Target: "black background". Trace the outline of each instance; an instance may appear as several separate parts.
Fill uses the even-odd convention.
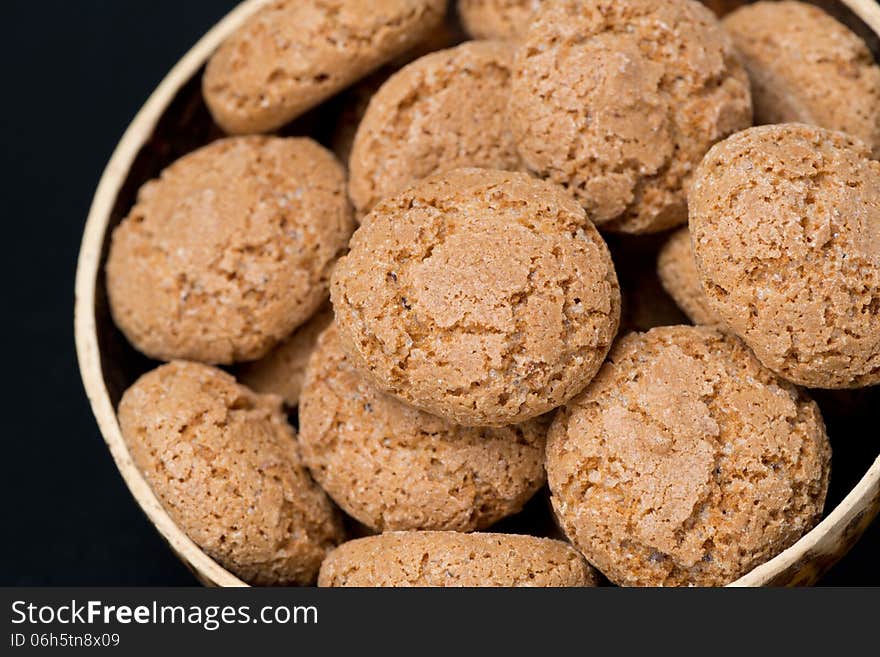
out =
[[[6,349],[2,403],[0,474],[4,496],[0,551],[0,585],[154,585],[195,584],[195,580],[165,545],[127,492],[98,432],[79,379],[73,340],[73,291],[76,256],[91,197],[102,170],[121,134],[159,80],[198,38],[236,3],[232,0],[196,1],[46,0],[36,2],[7,0],[2,6],[4,34],[0,44],[4,75],[0,84],[0,116],[3,122],[1,214],[4,239],[3,327]],[[880,523],[875,523],[855,549],[822,580],[825,585],[880,584]]]

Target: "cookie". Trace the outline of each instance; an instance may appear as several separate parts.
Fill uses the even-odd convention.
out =
[[[800,122],[846,132],[866,142],[873,150],[875,156],[880,156],[880,69],[868,47],[858,36],[818,7],[808,3],[784,1],[780,2],[759,2],[745,6],[725,18],[723,24],[740,52],[751,79],[756,124]]]
[[[465,31],[475,39],[492,39],[516,41],[522,39],[529,29],[535,13],[541,7],[543,0],[458,0],[458,12]],[[744,4],[743,0],[701,0],[717,15],[721,16]]]
[[[711,586],[728,584],[796,542],[821,516],[828,484],[830,449],[818,406],[793,386],[775,377],[735,338],[710,327],[677,326],[630,334],[619,341],[591,385],[557,414],[548,437],[546,465],[554,509],[565,532],[587,559],[612,581],[620,585],[675,586],[688,585]]]
[[[265,394],[275,394],[281,397],[289,407],[297,407],[308,360],[322,331],[333,322],[332,306],[328,303],[264,357],[259,360],[244,364],[238,369],[237,377],[240,382],[257,392]]]
[[[221,45],[208,62],[203,79],[203,92],[207,106],[218,125],[231,135],[275,130],[420,42],[441,24],[445,13],[446,0],[275,0],[258,11]]]
[[[305,138],[241,137],[218,140],[181,158],[140,189],[135,207],[114,231],[106,268],[108,294],[113,318],[128,340],[140,351],[159,360],[183,359],[223,364],[260,358],[313,314],[327,296],[329,271],[346,245],[354,226],[346,194],[344,170],[328,150]]]
[[[761,362],[784,378],[804,386],[824,388],[862,387],[880,382],[880,162],[869,159],[869,146],[845,134],[800,124],[757,127],[735,135],[712,149],[697,171],[690,201],[690,228],[696,260],[706,298],[714,312],[751,347]]]
[[[749,81],[730,40],[711,11],[693,0],[626,0],[583,3],[578,0],[553,0],[542,3],[516,56],[512,82],[510,119],[519,154],[531,172],[565,186],[580,202],[600,229],[633,233],[656,232],[687,221],[686,199],[692,172],[713,143],[751,124]]]
[[[596,573],[573,548],[561,541],[511,534],[471,533],[423,531],[419,532],[393,532],[347,542],[329,554],[321,568],[318,584],[323,587],[571,587],[596,586]]]
[[[326,553],[343,539],[340,517],[325,494],[317,487],[300,461],[294,433],[286,421],[278,397],[258,395],[237,384],[230,375],[207,365],[176,361],[146,373],[125,392],[119,406],[119,424],[133,460],[174,522],[211,557],[246,581],[255,584],[313,584]]]
[[[722,323],[720,319],[712,310],[703,292],[692,249],[689,230],[685,226],[671,235],[660,251],[657,263],[657,273],[664,289],[693,323],[710,325]]]
[[[587,385],[604,358],[618,327],[621,295],[608,249],[576,201],[559,187],[521,173],[479,169],[460,169],[428,178],[376,206],[352,238],[351,249],[334,270],[331,293],[340,338],[353,366],[384,391],[422,410],[462,425],[501,426],[525,421],[561,405]]]
[[[547,422],[539,418],[520,425],[500,428],[464,428],[406,405],[381,392],[354,370],[341,348],[335,326],[331,326],[321,335],[308,367],[299,410],[300,441],[304,462],[323,489],[352,517],[375,531],[422,529],[467,531],[485,528],[504,517],[519,511],[545,481],[543,464]]]
[[[202,82],[202,90],[208,108],[218,125],[229,134],[268,132],[277,129],[422,41],[442,22],[446,9],[446,0],[274,0],[255,14],[217,49],[208,62]]]
[[[471,41],[452,48],[429,54],[409,64],[390,77],[372,97],[355,137],[349,162],[349,194],[359,215],[365,214],[383,198],[396,194],[410,184],[433,173],[467,166],[500,169],[517,169],[519,160],[507,120],[513,47],[502,42]]]

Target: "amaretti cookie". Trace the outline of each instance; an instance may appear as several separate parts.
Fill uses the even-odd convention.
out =
[[[554,509],[568,537],[593,565],[619,585],[722,585],[733,581],[794,543],[820,519],[828,484],[830,449],[818,407],[795,387],[782,381],[761,365],[740,341],[713,328],[677,326],[630,334],[618,342],[589,388],[558,412],[548,437],[546,464]]]
[[[443,20],[447,0],[275,0],[261,9],[221,45],[208,62],[203,79],[203,91],[206,102],[216,122],[227,132],[233,134],[264,132],[275,130],[426,38]]]
[[[308,138],[252,137],[224,138],[187,155],[166,168],[158,179],[146,183],[139,192],[137,203],[113,233],[106,269],[108,295],[114,320],[131,343],[143,353],[160,360],[183,359],[222,364],[259,358],[309,318],[326,298],[330,269],[346,245],[355,224],[346,194],[344,170],[331,153]]]
[[[359,215],[365,214],[382,198],[395,194],[411,183],[436,172],[468,166],[501,169],[517,169],[519,161],[507,119],[513,47],[503,42],[471,41],[452,48],[429,54],[409,64],[390,77],[372,97],[355,137],[349,162],[349,194]]]
[[[543,464],[547,422],[540,418],[520,425],[500,428],[468,428],[455,425],[402,403],[379,390],[354,370],[341,348],[335,326],[331,325],[321,336],[308,366],[299,412],[299,438],[305,463],[324,490],[352,517],[376,531],[415,529],[471,530],[485,528],[504,517],[519,511],[545,481]]]
[[[237,372],[238,380],[256,392],[281,396],[289,407],[296,407],[298,403],[308,361],[322,331],[332,323],[333,317],[332,308],[328,302],[307,321],[265,356],[259,360],[243,364]]]
[[[480,169],[460,169],[430,177],[376,206],[352,238],[351,249],[334,270],[331,293],[340,338],[353,366],[383,390],[414,406],[458,424],[499,426],[521,422],[557,407],[580,391],[592,378],[607,353],[619,323],[620,295],[614,267],[606,246],[578,203],[559,186],[519,173]]]
[[[790,381],[810,387],[831,388],[862,387],[880,382],[880,162],[869,159],[870,150],[863,142],[844,134],[801,124],[756,127],[738,134],[712,148],[698,170],[690,200],[690,227],[697,264],[708,303],[724,322],[750,346],[763,364]]]
[[[119,406],[119,423],[132,458],[175,523],[211,557],[251,584],[313,584],[326,553],[343,538],[340,518],[326,495],[317,486],[301,463],[293,430],[286,422],[278,397],[258,395],[237,384],[231,376],[211,366],[179,361],[164,365],[143,376],[125,392]]]
[[[742,56],[752,82],[755,122],[762,124],[801,122],[846,132],[867,142],[876,156],[880,155],[880,69],[868,47],[858,36],[817,6],[803,2],[781,1],[749,4],[726,17],[723,24]]]
[[[685,227],[672,234],[660,250],[657,263],[657,272],[663,287],[694,324],[717,324],[722,322],[712,310],[703,292],[700,277],[692,250],[689,230]]]
[[[510,534],[441,532],[425,531],[421,532],[393,532],[347,542],[329,554],[322,566],[318,582],[323,587],[564,587],[595,586],[597,580],[595,572],[572,547],[562,541]]]
[[[537,13],[517,54],[512,81],[510,118],[520,157],[532,172],[565,186],[583,205],[596,225],[605,230],[639,233],[659,231],[687,221],[686,198],[692,171],[713,143],[751,124],[749,81],[730,40],[710,10],[693,0],[626,0],[594,2],[575,0],[546,0]]]

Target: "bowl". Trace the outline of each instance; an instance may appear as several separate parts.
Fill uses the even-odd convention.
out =
[[[138,188],[174,159],[222,135],[213,123],[201,97],[200,78],[205,62],[218,45],[268,0],[246,0],[229,13],[197,42],[164,78],[134,118],[115,149],[96,190],[85,227],[78,262],[75,286],[75,342],[82,380],[99,428],[116,464],[132,495],[166,542],[202,583],[212,586],[247,586],[244,582],[208,556],[171,520],[133,461],[122,436],[115,409],[126,387],[156,364],[134,350],[115,327],[110,316],[103,270],[112,230],[132,207]],[[836,506],[826,505],[826,515],[820,523],[791,547],[737,580],[731,586],[811,585],[853,546],[880,510],[880,456],[876,456],[877,445],[863,445],[865,436],[840,439],[839,430],[856,433],[859,427],[844,411],[838,432],[829,420],[829,432],[839,452],[854,450],[857,458],[844,479],[849,491],[838,491]],[[880,6],[872,0],[814,1],[866,40],[876,58],[880,59]],[[872,390],[848,393],[818,392],[819,398],[831,399],[834,404],[871,405]],[[313,128],[317,123],[306,116],[299,124]],[[297,126],[284,129],[297,133]],[[833,464],[832,486],[836,478]]]

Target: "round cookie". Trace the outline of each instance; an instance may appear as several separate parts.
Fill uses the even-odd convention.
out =
[[[408,185],[433,173],[468,166],[501,169],[517,169],[520,165],[507,119],[513,47],[505,43],[488,41],[471,41],[452,48],[428,54],[407,65],[388,79],[372,98],[356,133],[349,162],[349,194],[359,216],[369,212],[381,199],[399,192]]]
[[[756,124],[800,122],[846,132],[865,141],[873,150],[875,156],[880,156],[880,69],[868,47],[857,35],[819,8],[810,3],[784,1],[780,2],[759,2],[745,6],[725,18],[723,24],[741,54],[751,80]]]
[[[313,584],[325,554],[344,538],[340,518],[326,495],[315,485],[299,458],[294,432],[286,421],[278,397],[258,395],[237,384],[231,376],[210,366],[176,360],[144,375],[124,393],[119,406],[119,423],[132,458],[171,517],[180,528],[211,557],[251,584]]]
[[[323,489],[352,517],[375,531],[422,529],[467,531],[486,528],[500,519],[517,512],[545,482],[543,463],[547,421],[539,418],[516,426],[497,428],[464,428],[406,405],[381,392],[354,370],[341,348],[335,326],[331,326],[321,335],[308,367],[299,410],[299,439],[304,462]]]
[[[218,140],[181,158],[140,189],[136,205],[114,231],[106,268],[108,294],[113,318],[128,340],[141,352],[159,360],[183,359],[223,364],[259,358],[310,317],[326,297],[330,270],[345,246],[354,226],[345,190],[344,170],[329,151],[305,138],[241,137]]]
[[[289,407],[297,407],[308,361],[322,331],[332,323],[333,319],[332,307],[327,303],[307,321],[264,357],[259,360],[243,364],[237,372],[237,377],[240,382],[255,391],[264,394],[275,394],[281,397]]]
[[[521,422],[552,410],[580,391],[597,371],[609,348],[619,323],[620,291],[607,247],[578,204],[558,186],[518,173],[479,169],[460,169],[430,177],[376,206],[352,238],[350,253],[340,260],[332,275],[331,294],[340,338],[353,366],[383,390],[418,408],[461,425],[501,426]]]
[[[616,344],[603,368],[586,390],[558,412],[548,436],[546,465],[554,509],[569,539],[604,574],[618,585],[723,585],[733,581],[797,541],[821,516],[827,487],[831,452],[818,406],[795,387],[778,379],[758,362],[739,340],[710,327],[672,326],[627,335]]]
[[[697,171],[690,201],[690,228],[697,265],[708,302],[724,323],[745,341],[764,365],[792,382],[810,387],[829,388],[862,387],[880,382],[880,162],[870,159],[868,146],[842,133],[800,124],[757,127],[735,135],[712,149]]]
[[[686,198],[692,172],[713,143],[751,124],[749,82],[731,42],[710,10],[692,0],[626,0],[584,3],[579,0],[553,0],[543,3],[517,53],[512,82],[510,116],[519,154],[530,171],[565,186],[580,202],[600,229],[633,233],[656,232],[687,221]]]
[[[330,553],[322,565],[317,585],[324,587],[570,587],[594,586],[598,583],[596,573],[572,547],[562,541],[512,534],[421,531],[417,532],[392,532],[347,542]]]
[[[445,14],[446,0],[275,0],[258,11],[221,45],[208,62],[203,79],[203,96],[214,119],[228,134],[241,134],[275,130],[420,42],[439,26]]]
[[[712,310],[703,292],[692,249],[689,229],[685,227],[676,231],[661,248],[657,262],[657,273],[664,289],[693,323],[709,325],[721,323],[720,319]]]

